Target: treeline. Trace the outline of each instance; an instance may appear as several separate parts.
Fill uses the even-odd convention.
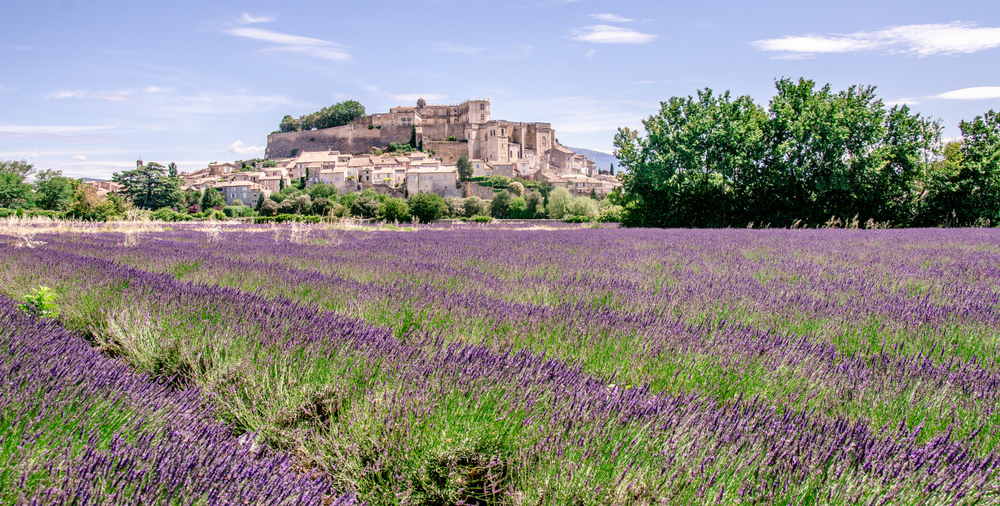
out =
[[[68,216],[82,216],[89,213],[102,213],[110,215],[124,214],[124,201],[116,197],[110,200],[106,198],[99,198],[94,187],[84,184],[80,180],[64,176],[60,170],[46,170],[38,171],[32,164],[25,161],[0,160],[0,217],[5,217],[10,215],[59,217]]]
[[[379,193],[371,189],[338,195],[335,185],[315,184],[306,188],[300,185],[289,185],[261,202],[254,213],[265,218],[287,217],[283,221],[294,216],[351,217],[404,223],[416,221],[426,223],[440,219],[464,219],[476,221],[488,221],[492,218],[505,219],[558,219],[574,222],[587,222],[591,221],[616,222],[620,220],[621,208],[607,199],[599,201],[585,196],[573,197],[567,189],[545,187],[535,190],[527,190],[522,183],[495,175],[505,189],[496,191],[491,201],[474,196],[465,198],[447,197],[427,193],[411,194],[405,199]]]
[[[708,88],[693,97],[674,97],[662,103],[660,111],[643,122],[645,134],[622,127],[615,136],[615,154],[622,162],[622,189],[612,197],[623,207],[622,223],[627,226],[680,227],[810,226],[850,222],[884,227],[997,225],[1000,212],[1000,117],[993,111],[960,124],[961,139],[943,145],[940,122],[913,112],[905,105],[888,107],[877,97],[873,86],[854,86],[836,93],[828,85],[819,88],[812,80],[777,80],[777,92],[764,109],[748,96],[716,95]]]
[[[318,111],[295,118],[290,115],[285,115],[279,125],[279,132],[289,132],[327,128],[344,125],[351,123],[356,119],[365,116],[365,107],[359,102],[352,100],[348,100],[324,108]]]

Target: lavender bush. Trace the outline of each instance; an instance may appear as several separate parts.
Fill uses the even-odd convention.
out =
[[[5,250],[0,287],[15,297],[30,283],[45,283],[59,294],[63,324],[89,333],[100,348],[143,371],[202,389],[220,419],[278,449],[295,453],[298,467],[330,476],[334,485],[376,504],[604,504],[721,503],[815,504],[904,503],[990,504],[999,502],[996,470],[998,365],[996,351],[997,237],[982,231],[747,231],[697,232],[570,229],[555,231],[437,228],[395,233],[314,228],[306,240],[292,242],[267,227],[248,226],[211,243],[198,228],[180,227],[131,248],[112,234],[50,234],[43,248]]]

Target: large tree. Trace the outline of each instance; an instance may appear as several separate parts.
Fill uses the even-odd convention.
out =
[[[428,223],[441,218],[448,212],[448,207],[441,196],[433,193],[418,193],[409,197],[410,214],[415,217],[422,223]]]
[[[474,170],[468,156],[462,153],[456,162],[456,165],[459,177],[463,180],[467,180],[473,176]]]
[[[279,125],[279,131],[284,132],[328,128],[349,124],[366,114],[364,106],[355,100],[348,100],[324,108],[316,112],[304,115],[297,120],[288,115],[283,118]]]
[[[887,108],[876,98],[873,87],[855,86],[837,93],[807,80],[792,81],[787,79],[776,81],[777,92],[766,111],[746,95],[732,100],[728,93],[716,95],[710,90],[699,91],[697,97],[673,98],[661,104],[660,112],[643,122],[647,135],[621,128],[615,138],[615,154],[628,171],[619,175],[624,188],[615,201],[624,207],[623,224],[634,226],[710,227],[745,225],[749,222],[786,226],[800,220],[816,224],[835,216],[845,221],[855,217],[906,224],[913,218],[913,182],[920,174],[921,162],[939,138],[939,125],[902,107]]]
[[[37,206],[43,209],[58,211],[70,211],[75,204],[75,193],[77,185],[80,184],[77,180],[69,178],[63,176],[60,170],[43,170],[35,175],[35,202]]]
[[[31,185],[27,183],[27,179],[35,170],[32,164],[25,161],[10,161],[0,160],[0,207],[7,208],[22,208],[31,206],[33,196]]]
[[[183,198],[180,191],[180,179],[176,177],[170,177],[167,173],[167,168],[155,162],[150,162],[135,169],[113,174],[112,180],[122,186],[121,194],[137,206],[146,209],[159,209],[165,207],[174,207],[180,205]]]

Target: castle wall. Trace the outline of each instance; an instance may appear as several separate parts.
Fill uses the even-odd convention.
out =
[[[293,132],[278,132],[269,135],[265,158],[275,158],[288,157],[293,149],[297,149],[301,152],[312,151],[337,151],[347,154],[369,153],[372,148],[385,149],[390,143],[405,144],[410,141],[412,129],[410,125],[383,125],[379,128],[369,129],[366,125],[354,123],[347,125],[324,129]],[[464,125],[437,124],[418,127],[418,141],[447,140],[450,135],[462,140],[465,136]]]

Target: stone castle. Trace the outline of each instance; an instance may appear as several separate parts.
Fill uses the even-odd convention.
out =
[[[468,100],[456,105],[429,105],[421,98],[415,106],[391,108],[388,113],[376,113],[360,118],[351,124],[326,129],[291,132],[277,132],[269,135],[265,157],[270,159],[291,157],[303,152],[330,151],[357,154],[386,149],[390,143],[407,144],[415,133],[416,141],[447,163],[453,163],[462,154],[491,166],[510,165],[513,173],[523,176],[540,171],[556,174],[574,174],[593,175],[597,172],[593,162],[559,144],[550,123],[525,123],[491,119],[490,101],[486,99]]]

